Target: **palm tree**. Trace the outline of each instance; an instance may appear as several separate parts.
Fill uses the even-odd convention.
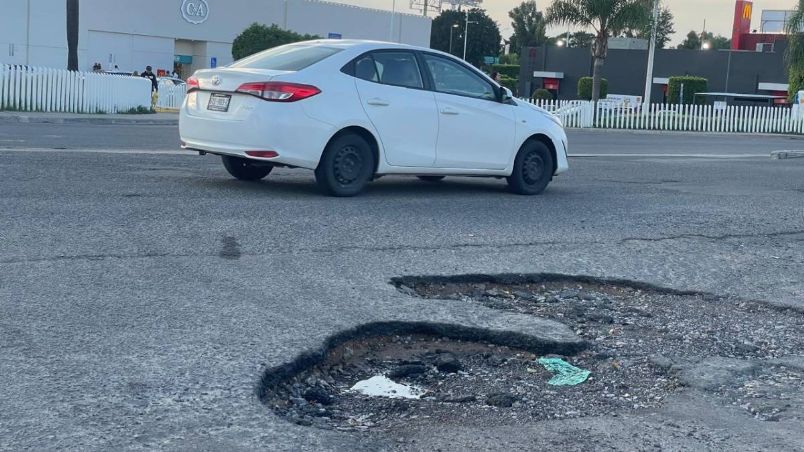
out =
[[[790,99],[794,98],[799,90],[804,89],[804,33],[801,32],[804,30],[804,0],[799,0],[797,6],[785,25],[785,31],[788,36],[788,46],[786,52],[786,60],[788,68],[789,83],[789,87],[788,91]]]
[[[630,28],[639,28],[650,20],[650,12],[653,4],[653,0],[555,0],[546,11],[546,21],[550,24],[570,25],[582,27],[590,27],[596,32],[592,47],[592,55],[594,59],[592,101],[596,103],[599,99],[601,80],[601,70],[608,53],[608,37],[616,36]]]
[[[66,9],[68,56],[68,70],[73,71],[78,71],[78,50],[79,28],[79,0],[66,0]]]

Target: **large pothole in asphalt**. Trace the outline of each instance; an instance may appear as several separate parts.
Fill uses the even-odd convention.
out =
[[[401,291],[437,302],[455,300],[564,322],[589,343],[587,350],[552,350],[548,347],[517,347],[523,343],[500,337],[445,335],[413,328],[379,328],[333,343],[318,357],[301,357],[294,365],[269,371],[262,379],[260,398],[278,414],[295,423],[329,429],[392,432],[426,427],[516,425],[544,420],[637,412],[660,406],[669,395],[688,385],[724,398],[729,405],[739,405],[761,420],[802,418],[804,362],[802,358],[804,322],[799,314],[752,302],[743,302],[703,294],[663,290],[639,284],[557,276],[530,276],[471,276],[452,278],[403,278],[392,281]],[[591,372],[587,380],[569,387],[550,384],[553,376],[538,360],[557,357],[577,368]],[[401,385],[391,397],[366,395],[357,386],[374,376]],[[397,397],[410,390],[415,398]]]

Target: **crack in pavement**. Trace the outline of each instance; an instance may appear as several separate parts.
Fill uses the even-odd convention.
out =
[[[780,237],[787,236],[800,235],[804,234],[804,230],[797,231],[784,231],[768,233],[738,234],[707,235],[705,234],[681,234],[672,236],[649,238],[626,238],[619,241],[619,244],[624,244],[637,241],[655,242],[675,240],[690,238],[697,238],[715,240],[724,240],[736,238]]]
[[[496,244],[483,243],[479,244],[468,243],[440,246],[417,246],[405,245],[383,246],[342,246],[307,248],[294,248],[254,253],[242,252],[237,256],[257,256],[290,255],[302,253],[330,253],[360,251],[374,251],[378,252],[395,251],[442,251],[468,249],[481,249],[485,248],[502,249],[541,246],[566,245],[602,245],[611,244],[613,242],[593,241],[536,241]],[[0,264],[11,264],[84,260],[89,261],[100,261],[106,259],[137,259],[179,257],[225,257],[219,252],[204,253],[141,253],[119,254],[112,253],[100,254],[62,255],[37,258],[16,258],[0,259]],[[650,238],[628,238],[622,239],[615,243],[623,245],[632,242],[655,242],[686,239],[697,239],[721,240],[737,238],[778,237],[785,236],[804,235],[804,230],[799,231],[784,231],[771,233],[707,235],[703,234],[681,234],[673,236]],[[803,239],[793,241],[804,241]]]

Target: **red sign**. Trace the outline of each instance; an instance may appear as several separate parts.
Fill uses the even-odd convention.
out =
[[[551,78],[544,78],[543,81],[544,85],[544,89],[551,90],[558,90],[560,85],[560,83],[559,79]]]
[[[753,5],[751,0],[737,0],[735,3],[735,10],[733,28],[732,41],[731,45],[733,50],[740,50],[741,38],[742,34],[749,34],[751,31],[751,24]]]

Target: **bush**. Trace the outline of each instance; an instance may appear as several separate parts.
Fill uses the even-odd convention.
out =
[[[788,73],[789,79],[788,100],[793,103],[797,94],[799,90],[804,90],[804,68],[798,68],[792,65],[791,65]]]
[[[516,53],[510,53],[506,55],[502,55],[500,58],[500,63],[506,65],[518,65],[519,63],[519,55]]]
[[[553,94],[550,91],[546,89],[541,88],[536,90],[535,90],[534,94],[533,92],[532,100],[536,101],[539,100],[554,100]]]
[[[503,86],[509,88],[516,97],[517,92],[518,78],[512,78],[505,76],[501,76],[499,82]]]
[[[502,76],[509,77],[509,78],[518,79],[520,72],[520,66],[512,64],[495,64],[491,66],[491,70],[498,73]]]
[[[707,92],[708,80],[705,78],[694,76],[674,76],[669,78],[667,97],[670,104],[689,104],[693,103],[695,98],[694,93]],[[706,102],[706,99],[698,97],[697,103],[702,104]],[[682,83],[683,85],[683,99],[679,99]]]
[[[584,100],[592,100],[593,77],[583,77],[579,79],[577,87],[577,95],[579,99]],[[603,78],[601,80],[599,99],[604,99],[607,97],[608,89],[608,83],[607,79]]]
[[[235,61],[270,48],[290,43],[308,40],[320,39],[320,36],[310,35],[303,35],[289,30],[285,30],[274,24],[268,26],[254,23],[243,31],[240,35],[235,38],[232,47],[232,55]]]

